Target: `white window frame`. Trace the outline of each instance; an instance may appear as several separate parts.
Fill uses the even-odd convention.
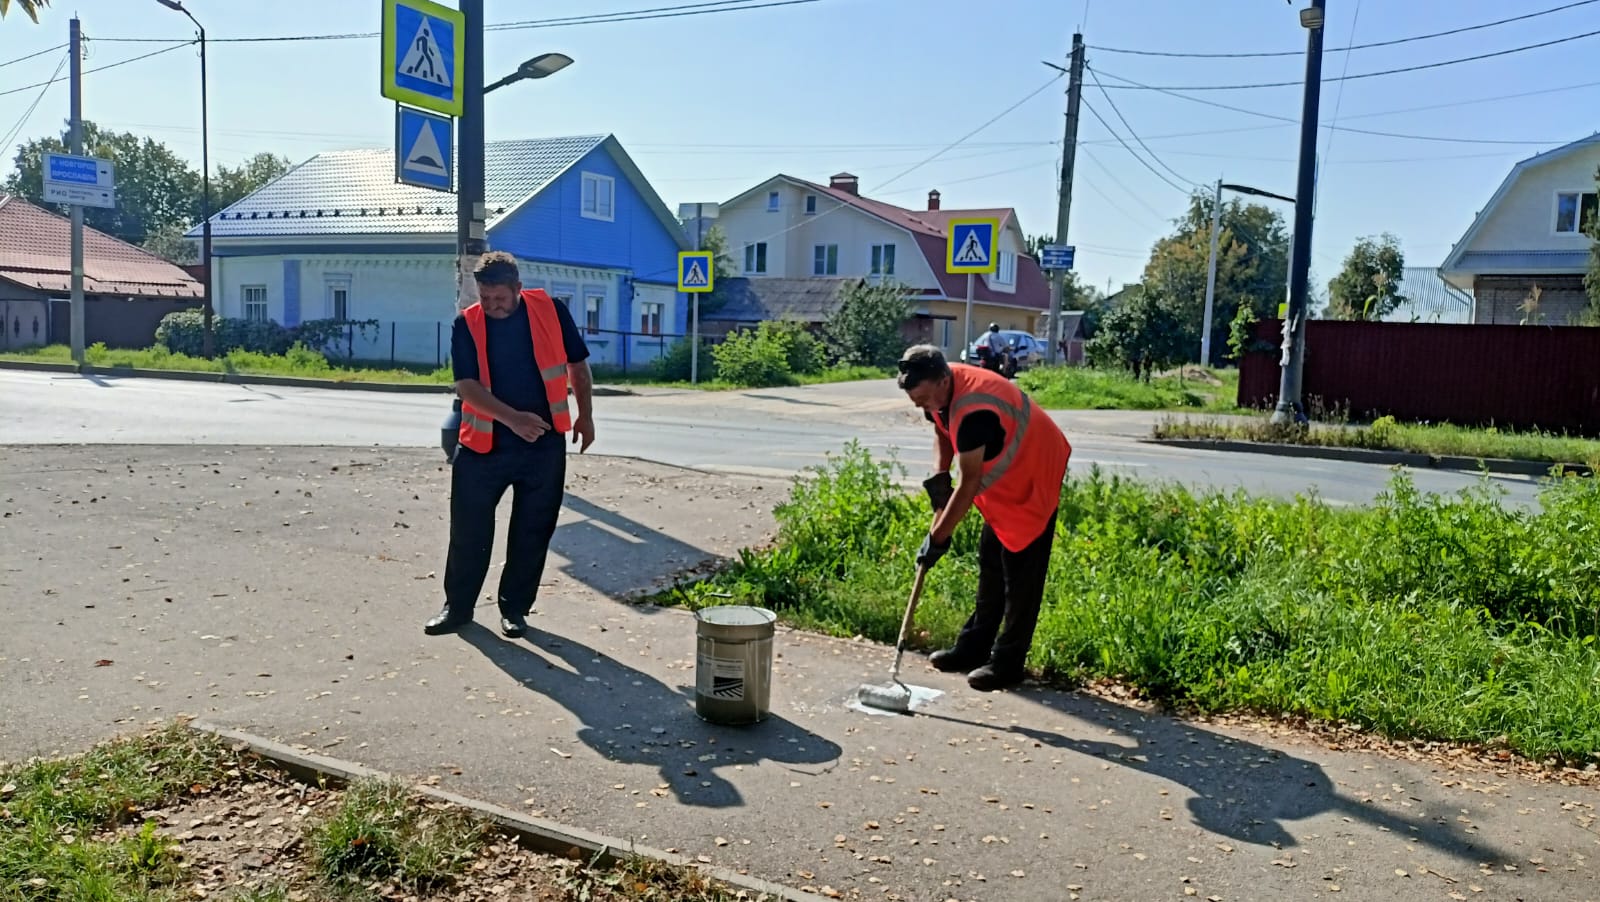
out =
[[[998,251],[997,260],[997,266],[995,276],[995,283],[1006,285],[1014,285],[1016,280],[1017,255],[1008,251]]]
[[[654,336],[662,335],[662,326],[664,314],[664,304],[657,302],[641,302],[640,334]]]
[[[838,244],[816,244],[813,249],[813,276],[833,276],[838,274]]]
[[[595,173],[583,172],[581,178],[580,214],[583,218],[613,223],[615,219],[615,179],[610,176]]]
[[[241,285],[241,316],[246,321],[267,323],[270,319],[270,311],[267,290],[267,286],[263,284]]]
[[[1589,190],[1556,191],[1554,201],[1552,235],[1567,237],[1583,237],[1583,198],[1587,196],[1594,196],[1598,192]],[[1577,208],[1575,216],[1575,227],[1569,230],[1561,229],[1561,200],[1566,197],[1577,197]],[[1597,198],[1597,206],[1600,206],[1600,198]]]
[[[585,304],[584,309],[585,316],[583,326],[585,333],[589,335],[599,335],[604,327],[603,318],[605,295],[601,293],[591,293],[585,292],[584,297]]]
[[[744,244],[744,274],[766,274],[768,270],[768,246],[766,242],[756,242]]]
[[[953,321],[949,319],[940,320],[941,326],[941,341],[940,345],[943,349],[952,347],[952,335]]]
[[[805,204],[804,211],[805,215],[815,215],[817,212],[817,195],[813,194],[808,194],[805,199]]]
[[[325,305],[330,319],[347,322],[351,320],[350,305],[352,293],[353,277],[347,274],[326,274],[324,278]],[[343,316],[340,316],[337,300],[337,295],[340,291],[344,292],[344,298],[345,308]]]
[[[767,212],[778,212],[781,208],[781,195],[779,191],[769,191],[767,201]]]
[[[876,276],[895,276],[896,250],[896,245],[892,243],[872,244],[869,253],[869,274]]]

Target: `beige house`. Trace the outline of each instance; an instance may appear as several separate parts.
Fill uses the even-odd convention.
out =
[[[1600,133],[1524,160],[1513,168],[1440,267],[1440,274],[1450,285],[1473,294],[1472,322],[1478,324],[1518,324],[1575,325],[1588,303],[1583,283],[1593,241],[1584,231],[1584,225],[1598,210],[1596,184],[1600,166]]]
[[[824,185],[784,175],[775,176],[720,205],[717,223],[725,232],[738,272],[755,295],[794,297],[806,294],[796,280],[817,280],[829,296],[844,282],[862,279],[901,283],[913,294],[913,316],[906,328],[907,340],[932,342],[957,359],[963,347],[967,277],[946,273],[946,228],[952,219],[988,217],[1000,221],[995,274],[974,276],[971,334],[974,339],[991,324],[1037,333],[1040,317],[1048,311],[1049,286],[1036,261],[1027,252],[1026,240],[1014,208],[942,210],[939,191],[929,191],[926,209],[912,210],[861,196],[856,176],[841,172]],[[753,312],[785,305],[770,303],[745,305]],[[687,229],[692,236],[697,225],[691,220]]]

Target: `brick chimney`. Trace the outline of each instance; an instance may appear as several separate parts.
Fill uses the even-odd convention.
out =
[[[859,182],[858,177],[847,172],[841,172],[830,177],[830,187],[850,194],[859,196]]]
[[[941,193],[936,189],[930,191],[928,195],[927,208],[930,211],[936,211],[940,210],[940,203]]]

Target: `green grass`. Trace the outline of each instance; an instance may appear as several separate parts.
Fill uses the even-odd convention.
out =
[[[1517,432],[1446,425],[1403,424],[1385,416],[1366,427],[1312,424],[1308,427],[1274,427],[1265,417],[1248,422],[1224,422],[1190,419],[1169,419],[1157,424],[1152,435],[1157,438],[1211,439],[1400,451],[1430,455],[1486,459],[1507,459],[1588,465],[1600,469],[1600,441],[1541,432]]]
[[[1239,375],[1236,369],[1204,371],[1222,384],[1191,378],[1198,368],[1185,368],[1185,379],[1176,374],[1154,377],[1148,382],[1136,379],[1122,370],[1104,370],[1081,367],[1041,367],[1019,373],[1017,384],[1042,406],[1048,409],[1161,410],[1199,410],[1217,412],[1235,412]]]
[[[354,362],[349,365],[335,365],[316,352],[298,348],[283,355],[273,355],[237,350],[211,360],[170,352],[161,346],[143,349],[109,349],[98,343],[85,350],[86,363],[101,367],[130,367],[139,369],[295,377],[336,381],[417,384],[450,384],[454,379],[448,366],[439,368]],[[69,346],[52,345],[20,351],[0,353],[0,360],[25,362],[70,364],[72,360]]]
[[[423,806],[404,784],[366,779],[352,784],[344,793],[335,811],[312,830],[310,837],[313,861],[321,876],[334,885],[363,885],[379,879],[413,890],[425,890],[443,885],[477,855],[488,835],[485,823],[456,808],[437,810]]]
[[[752,387],[716,379],[703,380],[696,384],[683,380],[663,379],[647,367],[626,373],[615,367],[595,366],[594,371],[596,381],[608,384],[722,391],[746,390]],[[894,371],[874,367],[836,366],[815,374],[793,375],[790,380],[792,385],[812,385],[894,378]]]
[[[1306,497],[1290,502],[1109,478],[1094,470],[1064,486],[1051,570],[1030,664],[1047,678],[1070,683],[1101,678],[1119,679],[1160,700],[1204,711],[1248,710],[1359,724],[1387,736],[1498,745],[1529,756],[1591,763],[1600,752],[1600,612],[1594,587],[1600,572],[1600,483],[1571,477],[1549,484],[1536,511],[1508,505],[1488,482],[1455,496],[1422,495],[1401,472],[1373,507],[1346,510]],[[773,548],[745,552],[733,567],[709,581],[675,589],[661,600],[688,604],[757,603],[773,608],[791,623],[840,635],[894,641],[913,570],[912,558],[929,525],[926,500],[897,488],[898,468],[854,447],[795,486],[791,498],[777,510],[780,532]],[[918,617],[917,645],[927,650],[949,644],[972,607],[979,522],[974,515],[957,530],[952,551],[933,572]]]

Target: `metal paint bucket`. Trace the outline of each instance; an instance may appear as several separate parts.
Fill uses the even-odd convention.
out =
[[[697,628],[696,688],[695,705],[697,715],[709,722],[724,725],[756,724],[768,714],[776,614],[760,607],[729,605],[706,608],[695,612]]]

